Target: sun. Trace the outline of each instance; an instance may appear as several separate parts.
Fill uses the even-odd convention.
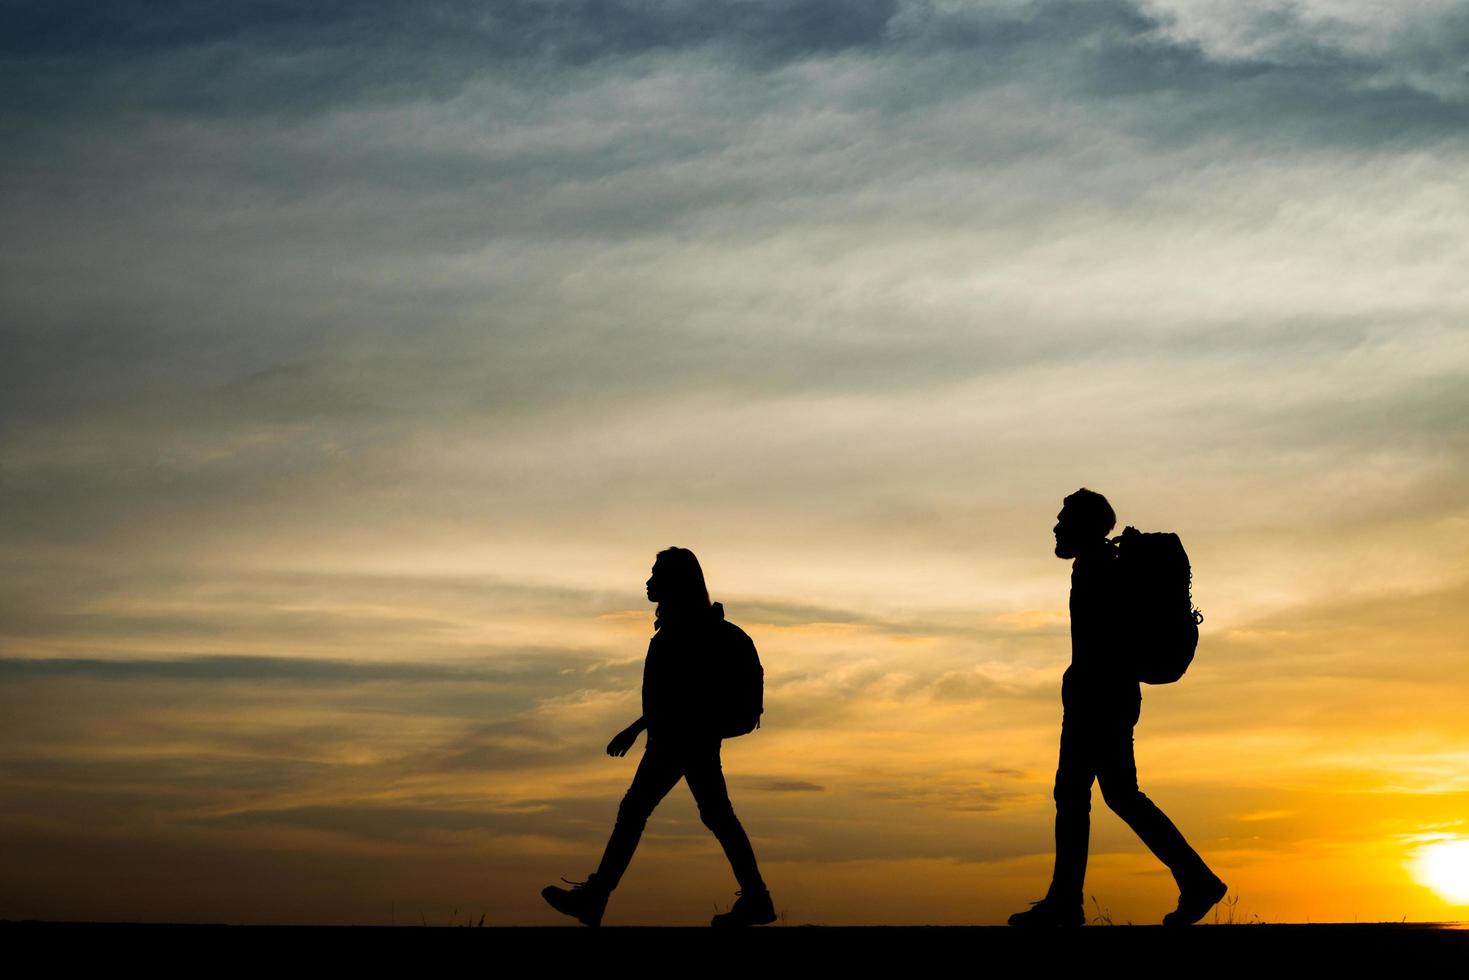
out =
[[[1469,839],[1453,839],[1421,845],[1416,851],[1411,863],[1414,876],[1422,884],[1430,888],[1451,903],[1469,905]]]

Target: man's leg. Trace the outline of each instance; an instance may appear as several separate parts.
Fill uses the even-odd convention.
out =
[[[631,785],[620,804],[615,825],[607,844],[595,877],[596,886],[608,892],[615,889],[632,858],[648,819],[658,804],[684,775],[681,761],[676,755],[651,746],[645,750]]]
[[[1056,804],[1055,837],[1055,860],[1052,881],[1045,900],[1063,907],[1081,909],[1083,905],[1083,886],[1089,849],[1089,813],[1094,772],[1090,750],[1092,735],[1082,726],[1063,718],[1057,774],[1053,793]]]
[[[1138,787],[1135,763],[1132,727],[1118,726],[1106,729],[1106,737],[1098,747],[1098,778],[1103,798],[1107,805],[1124,820],[1150,850],[1172,873],[1181,891],[1185,893],[1218,880],[1170,820]]]

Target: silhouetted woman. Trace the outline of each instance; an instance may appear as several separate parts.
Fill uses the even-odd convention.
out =
[[[722,605],[710,601],[700,563],[690,550],[674,547],[658,553],[647,583],[647,599],[658,604],[654,632],[646,657],[642,688],[643,715],[614,737],[605,749],[610,756],[624,757],[644,730],[648,735],[645,753],[618,810],[616,822],[597,871],[570,889],[550,885],[541,894],[552,907],[592,927],[600,924],[609,895],[617,886],[635,851],[652,810],[682,778],[687,781],[703,822],[721,843],[741,889],[731,911],[713,917],[712,926],[760,925],[776,920],[770,895],[761,877],[750,841],[731,806],[720,762],[721,737],[750,731],[759,723],[760,700],[759,663],[751,640],[740,628],[724,620]]]

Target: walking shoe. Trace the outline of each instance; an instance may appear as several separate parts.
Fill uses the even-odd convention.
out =
[[[1211,880],[1184,888],[1180,895],[1177,908],[1172,912],[1165,914],[1162,921],[1164,926],[1189,926],[1200,920],[1217,903],[1225,897],[1229,887],[1221,880],[1214,876]]]
[[[767,924],[776,921],[777,917],[768,890],[763,889],[758,892],[737,892],[737,899],[729,911],[714,915],[711,921],[711,927],[737,927]]]
[[[1054,901],[1050,899],[1044,899],[1031,903],[1031,909],[1013,914],[1008,920],[1009,926],[1031,928],[1075,927],[1084,926],[1086,919],[1085,912],[1080,904],[1071,905]]]
[[[545,887],[540,894],[553,909],[574,918],[588,926],[599,926],[610,894],[597,883],[595,873],[584,882],[572,882],[567,879],[561,879],[574,887],[570,889],[553,886]]]

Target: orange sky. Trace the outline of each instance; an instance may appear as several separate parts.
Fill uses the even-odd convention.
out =
[[[1198,661],[1181,684],[1146,690],[1137,748],[1141,782],[1231,885],[1237,921],[1469,919],[1450,846],[1469,837],[1469,313],[1466,79],[1443,53],[1465,38],[1454,4],[1012,0],[826,6],[793,21],[777,2],[625,5],[518,5],[525,22],[456,2],[275,18],[246,3],[13,16],[0,68],[18,93],[0,113],[0,778],[1,918],[289,922],[551,923],[538,889],[592,871],[637,758],[607,759],[601,748],[632,717],[652,617],[641,588],[659,548],[693,548],[727,614],[756,640],[767,670],[766,727],[726,747],[729,786],[787,922],[998,923],[1046,888],[1068,577],[1049,535],[1062,496],[1084,484],[1109,495],[1123,523],[1182,535],[1205,620]],[[698,924],[736,885],[681,789],[657,813],[607,922]],[[1153,922],[1174,903],[1169,877],[1098,801],[1088,893],[1112,921]]]
[[[99,597],[48,634],[13,640],[26,655],[5,662],[5,768],[7,838],[16,844],[4,916],[322,922],[446,921],[455,908],[501,924],[555,921],[535,896],[540,884],[590,871],[635,761],[602,756],[604,740],[633,717],[648,611],[604,594],[460,577],[290,574],[180,580],[146,597]],[[1050,788],[1067,640],[1061,608],[890,610],[890,616],[797,605],[717,588],[729,563],[712,551],[706,561],[713,590],[759,643],[768,672],[766,727],[725,748],[731,790],[789,922],[995,922],[1043,890],[1049,866]],[[1146,689],[1138,752],[1143,788],[1164,806],[1240,896],[1236,914],[1270,921],[1462,918],[1464,909],[1415,880],[1408,863],[1423,842],[1465,834],[1463,673],[1441,669],[1462,655],[1463,589],[1393,598],[1294,607],[1231,624],[1223,612],[1207,621],[1198,661],[1179,685]],[[681,788],[660,809],[614,906],[617,922],[680,922],[729,893],[728,869]],[[1089,891],[1115,921],[1150,921],[1172,906],[1172,881],[1098,800]],[[1042,553],[1015,562],[1064,596],[1067,565]],[[1195,547],[1198,601],[1208,609],[1215,590],[1205,547]],[[299,654],[272,655],[282,631],[301,636]],[[1039,551],[1048,543],[1049,522],[1040,519],[1030,535]]]

